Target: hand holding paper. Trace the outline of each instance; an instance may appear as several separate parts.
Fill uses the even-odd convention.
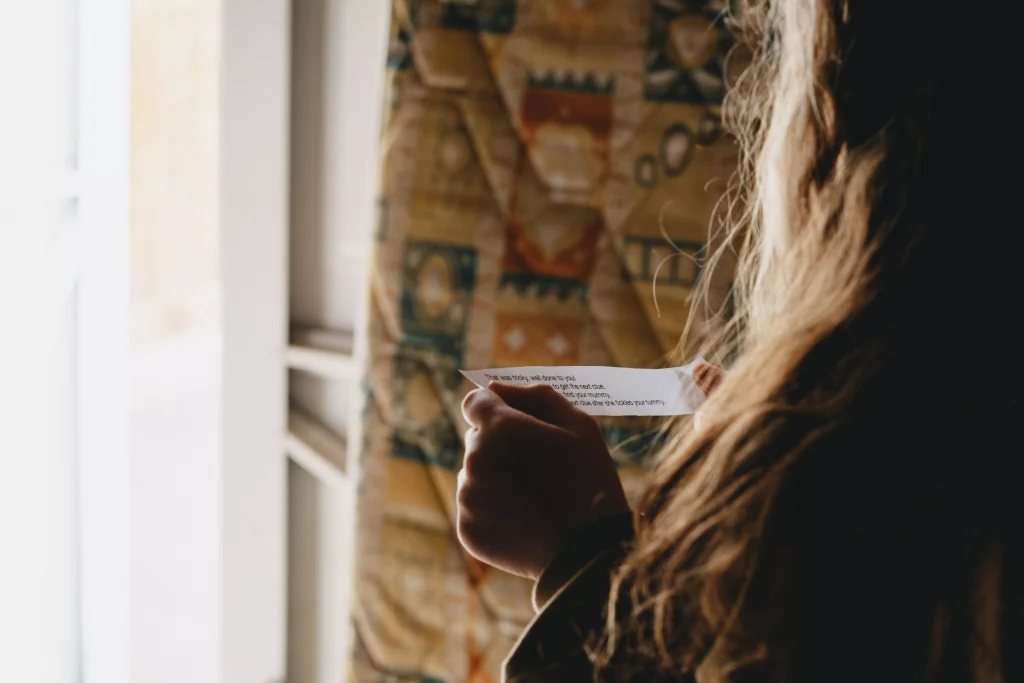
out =
[[[694,368],[707,362],[699,359],[683,367],[660,369],[637,369],[595,366],[534,366],[513,368],[461,371],[463,375],[477,386],[484,388],[492,381],[514,386],[546,384],[551,386],[580,410],[590,415],[611,416],[662,416],[691,414],[697,411],[707,398],[694,377]]]
[[[477,559],[512,573],[536,579],[575,530],[597,519],[626,512],[629,506],[599,425],[589,415],[667,415],[694,412],[722,378],[722,371],[699,361],[685,367],[660,370],[637,370],[603,367],[535,367],[464,371],[466,377],[482,388],[467,394],[462,411],[471,429],[466,433],[464,466],[458,477],[458,536],[465,548]],[[491,381],[502,383],[487,390]]]
[[[463,403],[463,414],[471,429],[466,433],[464,466],[458,477],[458,506],[457,529],[460,541],[473,557],[508,572],[536,579],[570,537],[578,529],[598,519],[629,511],[628,503],[601,430],[595,420],[573,406],[548,385],[521,387],[503,385],[469,392]]]

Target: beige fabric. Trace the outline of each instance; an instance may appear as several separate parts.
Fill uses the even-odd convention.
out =
[[[612,0],[419,0],[394,4],[373,289],[374,298],[359,500],[353,679],[497,680],[502,659],[532,615],[529,583],[474,563],[463,554],[453,534],[455,477],[461,463],[461,399],[469,388],[457,369],[525,365],[657,365],[679,340],[712,211],[734,164],[734,145],[718,135],[718,108],[723,90],[722,59],[729,45],[714,18],[721,8],[716,2]],[[629,492],[638,489],[655,425],[642,419],[616,418],[603,423]],[[658,315],[651,289],[655,269],[679,247],[684,253],[665,261],[657,275]]]

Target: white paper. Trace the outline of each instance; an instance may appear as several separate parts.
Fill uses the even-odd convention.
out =
[[[693,414],[707,398],[693,379],[693,368],[707,361],[699,359],[683,367],[660,369],[637,369],[596,366],[535,366],[461,371],[465,377],[479,387],[484,388],[492,381],[518,386],[537,384],[549,384],[580,409],[590,415],[613,416],[664,416]]]

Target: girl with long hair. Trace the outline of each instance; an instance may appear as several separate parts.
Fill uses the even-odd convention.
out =
[[[740,166],[718,241],[722,253],[736,254],[732,313],[702,351],[706,358],[731,359],[725,371],[704,366],[697,377],[710,395],[700,413],[700,429],[681,422],[661,450],[641,501],[631,511],[596,423],[548,388],[493,385],[466,396],[467,450],[459,491],[459,538],[471,554],[492,565],[536,579],[536,616],[505,665],[507,680],[609,680],[953,682],[1023,680],[1024,492],[1016,463],[1021,457],[1022,316],[1017,135],[1010,102],[1019,81],[1013,36],[999,33],[1000,16],[916,0],[768,0],[741,3],[733,18],[739,41],[754,55],[723,106],[726,126],[740,147]]]

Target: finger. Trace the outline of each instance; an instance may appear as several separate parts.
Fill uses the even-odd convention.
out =
[[[504,408],[496,412],[478,427],[467,432],[463,465],[471,477],[477,476],[487,481],[498,472],[520,471],[524,467],[528,467],[538,449],[557,452],[578,437],[570,430],[543,421],[502,404]]]
[[[476,526],[474,522],[475,512],[472,507],[473,503],[466,471],[464,467],[457,476],[456,509],[456,531],[460,542],[472,556],[477,542]]]
[[[463,437],[463,443],[464,447],[467,451],[476,447],[480,437],[480,431],[478,427],[470,427],[465,433]]]
[[[479,428],[471,427],[465,434],[463,438],[463,468],[468,463],[471,453],[478,451],[481,437]]]
[[[725,375],[724,371],[717,368],[713,368],[713,372],[711,374],[711,382],[710,391],[712,392],[716,391],[718,387],[724,379]]]
[[[463,416],[470,425],[477,427],[486,424],[494,419],[495,415],[508,407],[499,395],[488,389],[477,389],[467,394],[462,405]]]
[[[489,388],[504,400],[508,406],[544,422],[568,429],[576,427],[584,414],[573,406],[571,402],[549,385],[515,386],[492,382]]]
[[[706,395],[710,395],[720,383],[724,373],[721,369],[715,367],[708,364],[702,364],[695,367],[693,371],[693,377],[696,384]]]
[[[459,474],[459,486],[464,485],[464,479],[470,471],[477,471],[481,464],[481,460],[488,461],[487,455],[482,455],[482,451],[487,450],[487,441],[479,428],[472,428],[466,432],[465,438],[462,468]]]
[[[472,515],[488,508],[498,494],[493,487],[489,486],[486,480],[481,481],[480,477],[475,476],[468,468],[462,468],[457,476],[456,501],[461,511]]]
[[[695,381],[700,385],[704,384],[711,366],[706,364],[699,364],[693,370],[693,376]]]

